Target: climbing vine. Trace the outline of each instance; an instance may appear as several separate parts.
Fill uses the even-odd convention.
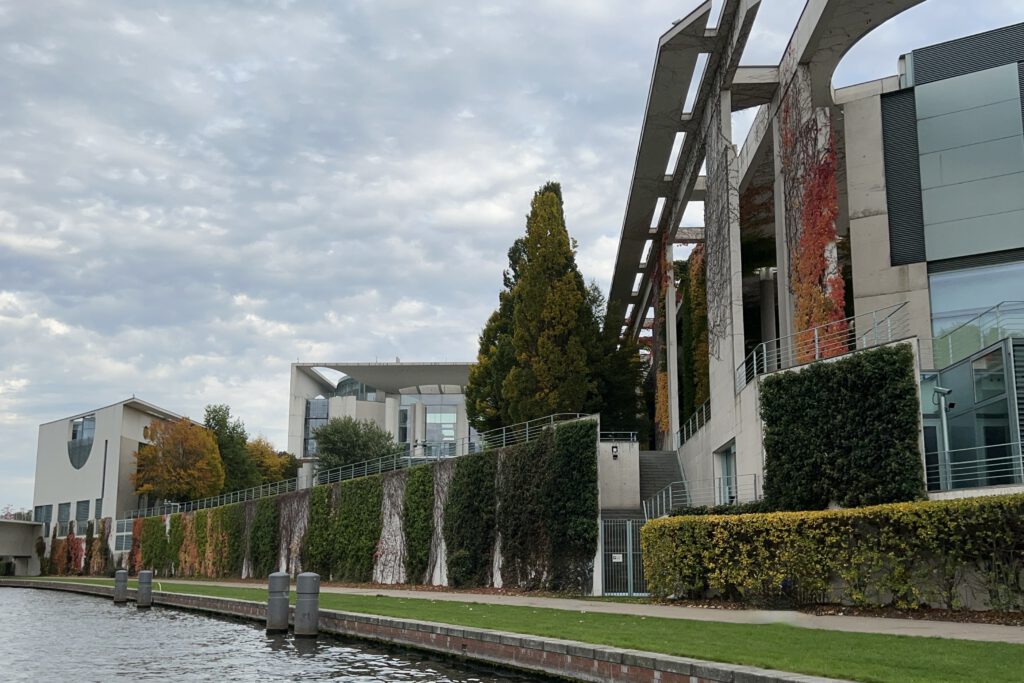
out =
[[[338,485],[338,502],[332,521],[332,543],[334,547],[332,573],[334,580],[350,582],[369,582],[372,578],[374,561],[381,529],[382,476],[376,475],[342,482]]]
[[[335,486],[317,486],[309,492],[308,521],[302,547],[302,564],[305,569],[319,574],[325,577],[329,576],[334,560],[332,540],[332,516],[333,509],[332,500]]]
[[[278,562],[278,533],[279,513],[276,499],[267,497],[256,501],[256,511],[251,534],[251,544],[250,548],[252,568],[252,577],[257,578],[262,578],[277,570]]]
[[[492,555],[495,538],[495,496],[496,452],[486,452],[480,454],[462,457],[456,461],[444,521],[444,539],[447,552],[447,573],[450,584],[454,586],[484,586],[489,584]]]
[[[405,561],[406,573],[406,580],[412,583],[425,583],[430,579],[426,575],[429,563],[431,540],[434,529],[433,509],[434,505],[434,468],[427,466],[418,466],[409,470],[406,478],[403,515],[406,557]]]

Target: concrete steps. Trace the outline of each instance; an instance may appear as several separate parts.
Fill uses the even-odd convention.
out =
[[[639,463],[640,467],[640,495],[643,502],[671,483],[681,481],[682,475],[679,465],[676,451],[641,451]]]

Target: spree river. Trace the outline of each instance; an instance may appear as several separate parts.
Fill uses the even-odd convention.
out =
[[[115,606],[111,600],[62,592],[15,588],[0,588],[0,680],[7,681],[282,681],[311,681],[496,683],[500,681],[535,683],[544,680],[450,663],[408,650],[381,649],[359,641],[344,641],[324,636],[316,640],[294,639],[291,635],[267,636],[260,626],[158,607],[143,612],[131,605]]]

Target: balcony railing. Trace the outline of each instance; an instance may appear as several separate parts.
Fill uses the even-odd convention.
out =
[[[822,325],[788,336],[758,344],[737,369],[735,375],[736,394],[757,377],[767,373],[842,355],[851,351],[883,345],[910,336],[910,322],[908,306],[906,302],[867,313]]]
[[[710,398],[702,404],[688,419],[679,430],[677,448],[680,447],[696,434],[710,419],[711,415]]]
[[[1024,484],[1024,458],[1022,458],[1020,442],[1011,442],[1003,444],[981,446],[926,454],[926,480],[928,492],[936,492],[997,486],[1011,486]]]
[[[757,474],[746,474],[708,479],[673,482],[643,502],[645,516],[649,519],[661,517],[671,514],[674,509],[685,507],[724,505],[761,500],[763,494],[762,487]]]
[[[1002,339],[1009,337],[1024,337],[1024,301],[1004,301],[947,333],[932,340],[932,349],[934,369],[943,369],[969,356]]]
[[[297,479],[293,478],[246,489],[222,494],[217,496],[181,503],[167,503],[156,506],[125,512],[125,518],[147,517],[170,514],[177,512],[187,512],[258,499],[264,497],[278,495],[296,490],[297,484]]]
[[[636,442],[638,437],[637,432],[633,431],[600,431],[599,440],[603,442]]]

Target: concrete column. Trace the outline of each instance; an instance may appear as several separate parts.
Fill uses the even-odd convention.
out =
[[[307,572],[298,575],[296,586],[297,597],[295,613],[294,635],[302,637],[314,637],[318,636],[320,576],[315,573]]]
[[[274,572],[269,575],[268,582],[268,600],[266,618],[266,633],[283,633],[288,631],[289,611],[290,576],[285,572]]]
[[[144,570],[139,572],[138,579],[138,583],[136,607],[142,609],[152,607],[152,592],[153,572],[149,570]]]
[[[778,336],[775,315],[775,283],[771,268],[763,268],[760,273],[760,332],[766,353],[763,370],[769,372],[776,369],[775,364],[777,344],[775,340]]]
[[[127,594],[128,572],[125,570],[117,570],[115,574],[113,597],[113,602],[117,604],[122,604],[127,602]]]
[[[785,188],[782,160],[782,136],[780,116],[774,116],[773,121],[774,174],[775,234],[777,273],[776,283],[778,307],[779,327],[776,337],[787,337],[793,335],[793,305],[789,282],[790,266],[790,249],[787,238]],[[786,367],[792,363],[783,357],[783,366]]]
[[[678,347],[676,317],[676,291],[674,269],[674,259],[673,246],[671,242],[666,245],[664,256],[664,266],[668,275],[665,296],[666,355],[667,364],[669,424],[670,428],[669,441],[672,445],[672,450],[678,449],[680,424],[679,407]]]

